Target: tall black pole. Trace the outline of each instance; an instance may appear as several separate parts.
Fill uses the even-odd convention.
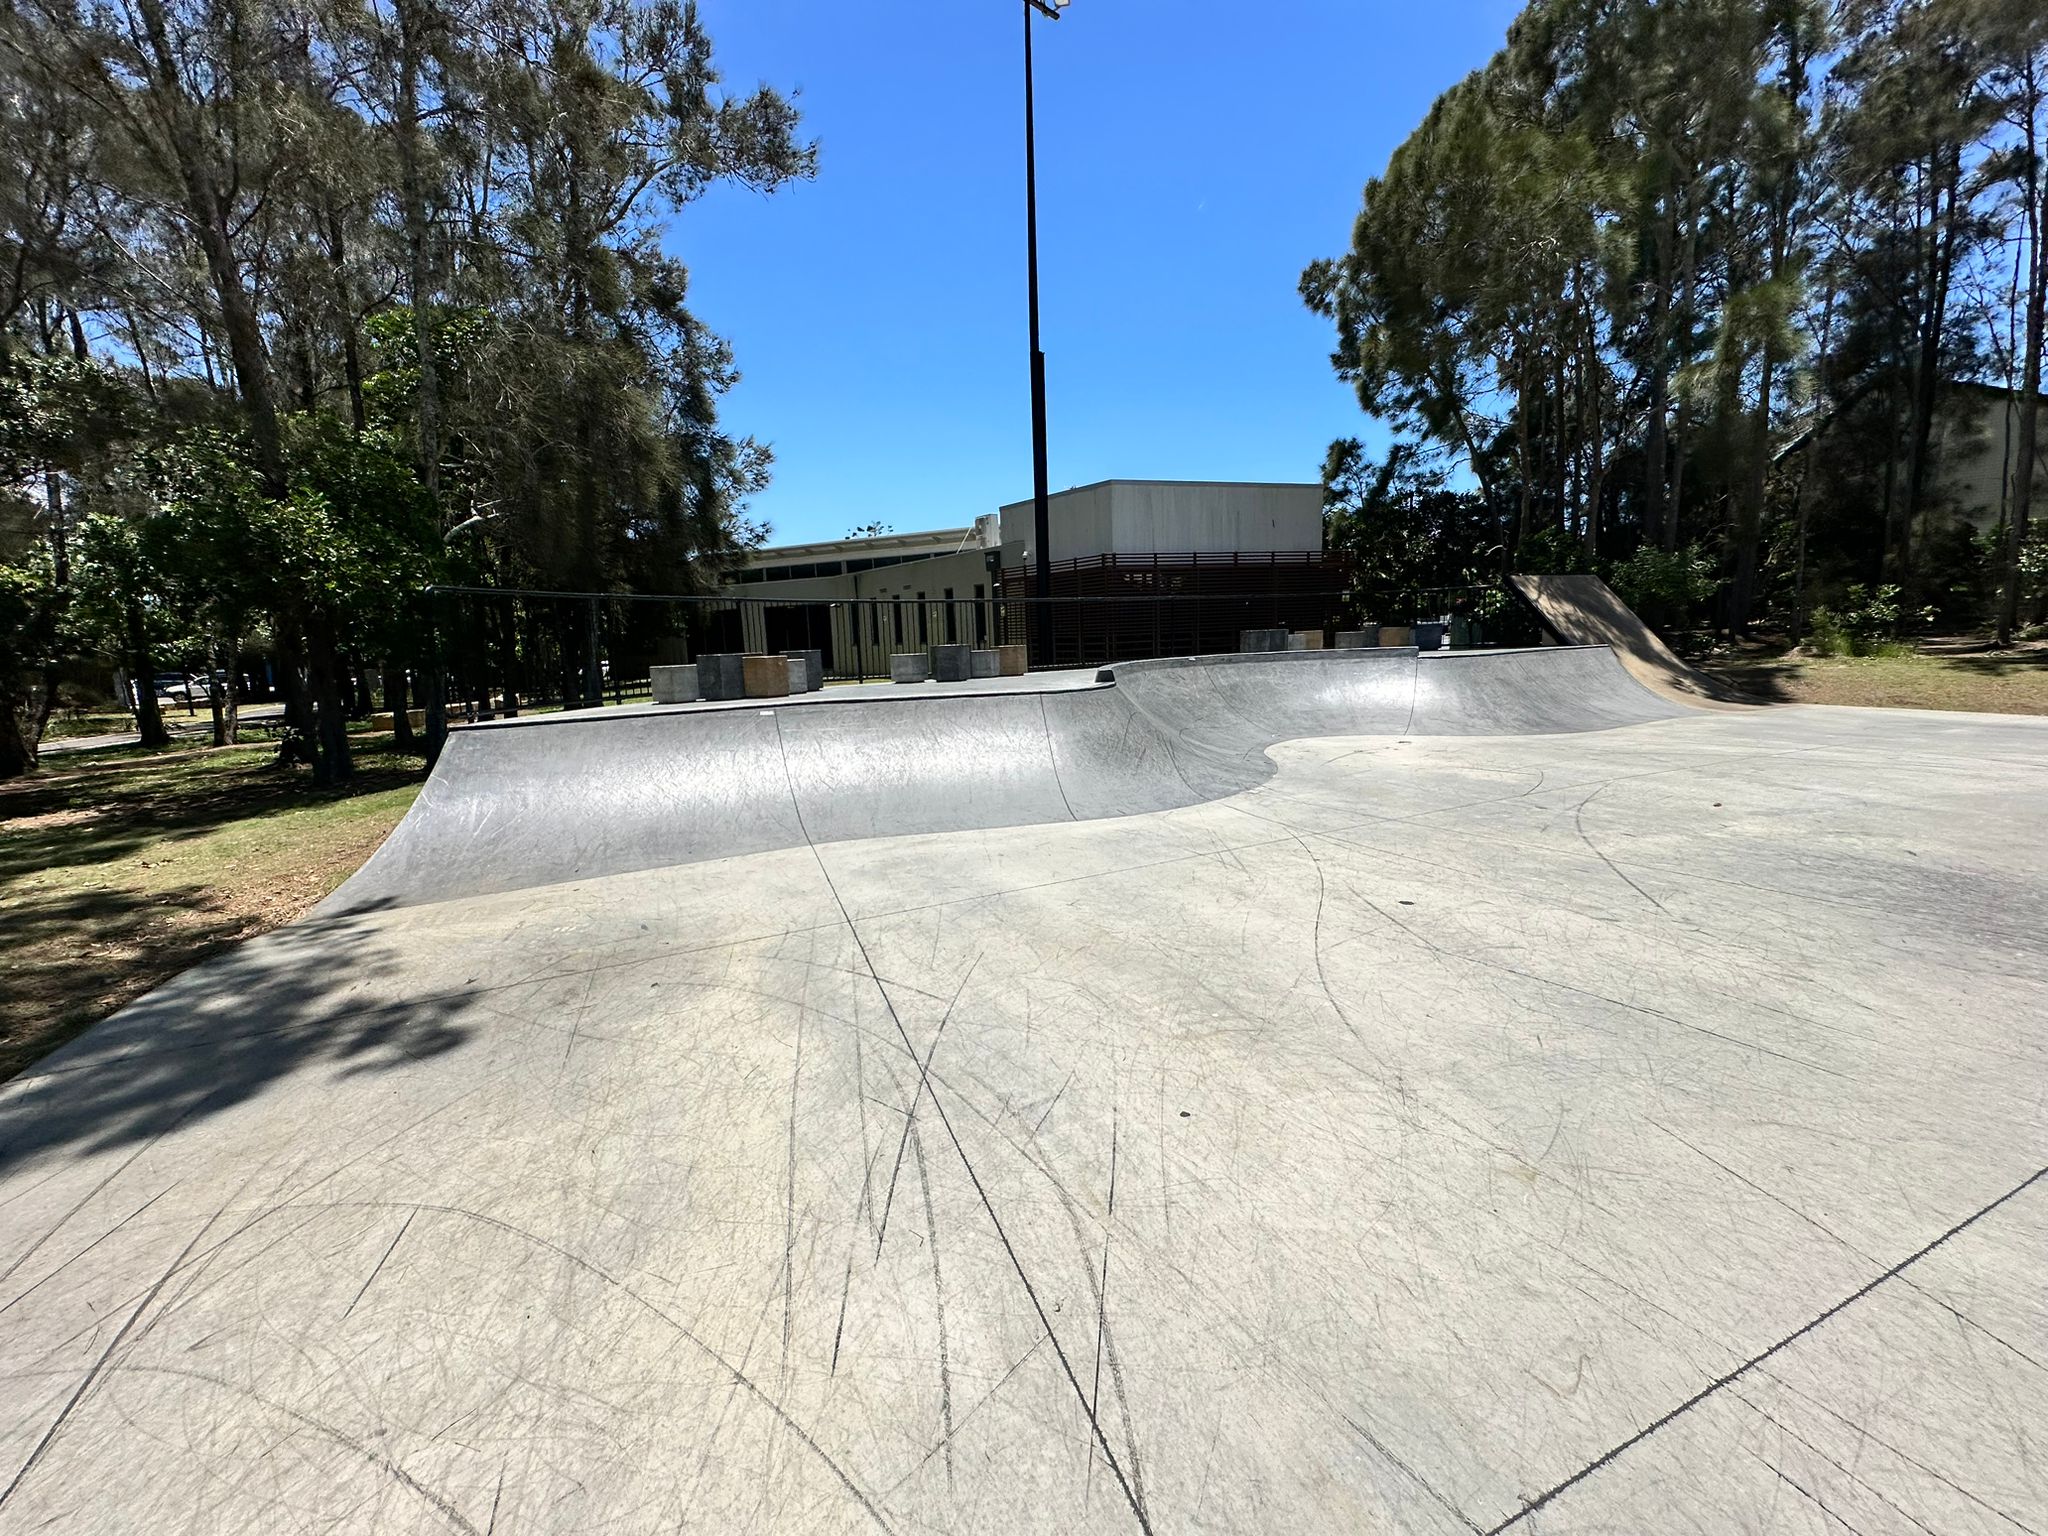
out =
[[[1033,649],[1038,666],[1050,665],[1053,659],[1045,381],[1044,356],[1040,348],[1039,298],[1035,188],[1035,132],[1032,45],[1032,0],[1023,0],[1024,44],[1029,331],[1032,408],[1034,496],[1034,596]]]

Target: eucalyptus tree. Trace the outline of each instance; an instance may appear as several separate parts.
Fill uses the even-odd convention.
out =
[[[1978,0],[1973,19],[1988,62],[1986,85],[1997,137],[1985,176],[2001,193],[2010,246],[2015,254],[2010,295],[2016,315],[2016,396],[2010,458],[2011,505],[2006,527],[1996,625],[1999,642],[2007,644],[2022,621],[2027,582],[2025,566],[2036,485],[2042,477],[2039,426],[2045,332],[2048,328],[2048,252],[2043,252],[2048,223],[2048,13],[2030,0]]]

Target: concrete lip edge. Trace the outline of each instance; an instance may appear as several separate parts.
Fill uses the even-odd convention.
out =
[[[987,679],[914,687],[880,682],[841,686],[876,690],[853,697],[835,697],[830,689],[807,695],[583,708],[473,722],[449,722],[450,734],[559,725],[600,723],[788,708],[854,707],[893,702],[935,703],[956,700],[1083,694],[1117,686],[1120,675],[1144,670],[1249,664],[1380,665],[1390,658],[1412,659],[1428,665],[1521,655],[1552,655],[1613,650],[1610,646],[1594,644],[1423,652],[1412,646],[1279,652],[1215,653],[1109,662],[1096,667],[1026,674],[1026,679],[1063,679],[1009,687],[985,686]]]

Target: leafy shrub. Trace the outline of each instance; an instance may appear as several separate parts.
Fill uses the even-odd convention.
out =
[[[1695,544],[1669,552],[1645,544],[1626,559],[1610,564],[1606,576],[1607,583],[1630,605],[1639,609],[1655,606],[1685,609],[1713,598],[1720,586],[1714,561]]]
[[[1895,584],[1881,584],[1874,591],[1860,582],[1845,586],[1840,607],[1817,606],[1809,619],[1809,648],[1821,655],[1868,657],[1910,655],[1912,647],[1899,637],[1908,622],[1921,625],[1931,621],[1934,610],[1929,607],[1910,614],[1900,601],[1901,588]]]

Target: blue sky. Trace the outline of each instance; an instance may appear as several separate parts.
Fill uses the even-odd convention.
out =
[[[1037,25],[1040,239],[1053,489],[1109,478],[1313,480],[1332,437],[1370,431],[1351,394],[1328,370],[1329,336],[1294,293],[1301,266],[1344,247],[1362,186],[1442,91],[1497,50],[1516,7],[1507,0],[1444,0],[1421,6],[1346,0],[1276,0],[1231,8],[1210,0],[1075,0],[1063,21]],[[728,85],[793,87],[822,153],[818,180],[768,196],[721,188],[678,216],[667,243],[692,269],[694,312],[733,343],[743,380],[724,404],[727,425],[773,444],[776,482],[752,507],[779,542],[836,537],[873,520],[908,529],[957,525],[1031,492],[1022,187],[1021,0],[916,0],[865,6],[805,0],[700,0]]]

